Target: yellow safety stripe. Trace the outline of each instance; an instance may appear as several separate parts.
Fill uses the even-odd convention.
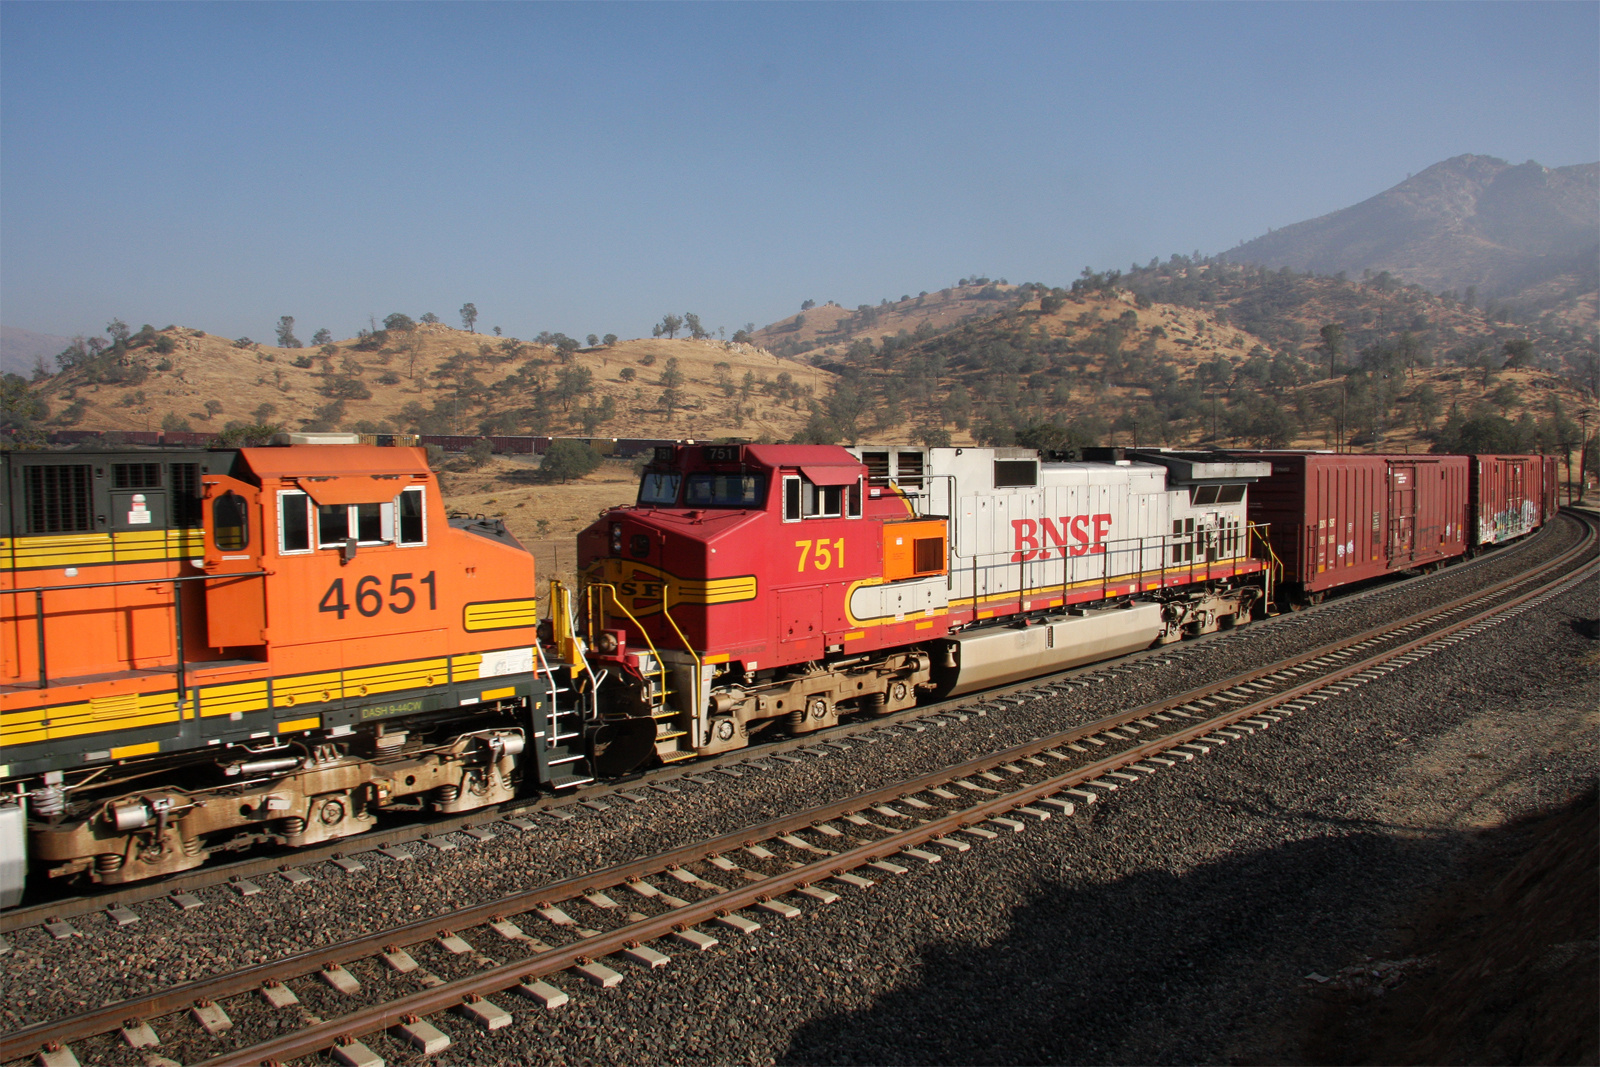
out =
[[[292,707],[302,704],[332,701],[343,697],[344,690],[340,671],[309,674],[273,680],[273,699],[275,707]]]
[[[204,549],[204,530],[186,528],[148,531],[121,531],[110,533],[35,535],[11,539],[0,539],[0,553],[11,552],[13,569],[19,570],[141,562],[180,561],[202,556]]]
[[[179,714],[174,692],[151,694],[130,694],[63,705],[9,712],[0,717],[0,745],[17,745],[178,722]]]
[[[350,696],[360,696],[441,685],[447,680],[448,663],[443,657],[394,665],[386,665],[349,669],[343,672],[346,693]]]
[[[268,685],[265,679],[200,688],[199,694],[199,709],[202,717],[208,717],[260,711],[269,708]]]
[[[537,601],[532,598],[481,602],[466,605],[464,609],[463,626],[469,632],[538,626]]]

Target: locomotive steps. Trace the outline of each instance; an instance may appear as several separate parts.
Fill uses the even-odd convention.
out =
[[[1217,745],[1244,738],[1351,685],[1360,684],[1439,649],[1561,585],[1562,578],[1482,611],[1470,611],[1460,602],[1421,614],[1455,621],[1402,620],[1398,638],[1367,632],[1222,682],[932,774],[634,863],[380,933],[276,964],[281,978],[261,967],[100,1012],[107,1032],[136,1017],[149,1022],[162,1010],[218,1006],[242,1020],[271,999],[265,991],[247,1005],[221,1002],[274,981],[312,977],[321,988],[337,988],[339,973],[402,974],[405,951],[380,960],[385,948],[424,946],[443,959],[466,959],[472,944],[533,952],[516,962],[495,965],[320,1025],[280,1045],[239,1049],[225,1062],[300,1055],[341,1044],[347,1062],[364,1062],[350,1038],[393,1024],[400,1039],[434,1045],[454,1025],[423,1014],[455,1007],[484,1027],[497,1027],[511,1003],[470,999],[527,985],[526,994],[556,1002],[538,982],[560,970],[584,967],[583,980],[608,984],[618,972],[594,962],[613,951],[645,966],[660,965],[654,955],[638,951],[649,938],[743,936],[760,923],[816,906],[820,897],[869,889],[869,882],[966,851],[973,844],[1016,831],[1214,750]],[[879,728],[884,738],[969,712],[946,708],[923,715],[923,721]],[[46,1028],[34,1027],[4,1039],[3,1059],[28,1054],[17,1042],[46,1040]],[[557,944],[541,949],[519,934],[524,923]],[[694,938],[677,938],[652,950],[661,956],[682,951]],[[195,1030],[191,1023],[168,1021],[155,1024],[154,1032]],[[220,1029],[219,1015],[203,1010],[195,1021]],[[83,1040],[57,1024],[54,1039]]]

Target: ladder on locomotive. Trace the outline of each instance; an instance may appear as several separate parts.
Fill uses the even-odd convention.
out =
[[[571,628],[571,606],[566,589],[558,582],[551,582],[552,633],[562,660],[553,666],[547,658],[541,642],[535,641],[539,675],[547,682],[549,697],[536,759],[541,781],[556,790],[576,788],[596,780],[587,749],[587,728],[598,713],[596,703],[597,681]],[[592,684],[586,687],[579,683],[579,676],[587,676]]]
[[[641,672],[646,680],[646,699],[649,713],[655,724],[655,755],[662,764],[669,764],[692,758],[697,755],[690,739],[691,713],[672,706],[668,698],[673,694],[668,684],[668,673],[658,651],[651,645],[650,653],[653,663],[640,665],[649,668]]]
[[[586,725],[593,716],[593,696],[574,684],[573,671],[578,668],[568,665],[550,666],[542,648],[536,644],[539,662],[538,672],[548,683],[549,698],[544,717],[539,769],[550,787],[557,790],[575,788],[592,783],[595,779],[585,747]]]

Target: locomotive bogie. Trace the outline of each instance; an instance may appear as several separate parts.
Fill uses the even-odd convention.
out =
[[[204,789],[146,785],[138,791],[73,803],[68,815],[35,826],[34,849],[37,862],[53,877],[82,874],[99,883],[117,884],[191,869],[217,849],[268,841],[298,847],[328,842],[370,830],[383,810],[408,809],[457,814],[515,798],[526,741],[521,727],[503,726],[459,735],[440,745],[410,744],[411,750],[376,759],[354,755],[352,746],[330,743],[277,745],[267,749],[223,749],[210,771],[229,784]],[[402,733],[361,738],[382,743],[385,737],[407,739]],[[174,767],[193,780],[195,766]]]

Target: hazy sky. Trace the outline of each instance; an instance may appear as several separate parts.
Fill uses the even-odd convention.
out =
[[[1118,267],[1179,251],[1219,252],[1273,228],[1351,205],[1438,161],[1467,151],[1559,167],[1600,158],[1600,5],[1589,3],[996,4],[38,3],[0,3],[0,322],[49,334],[98,333],[111,317],[271,341],[277,316],[293,314],[302,341],[322,326],[342,337],[393,311],[434,312],[454,325],[463,302],[476,302],[480,331],[646,334],[664,312],[696,311],[710,327],[772,322],[808,298],[853,306],[947,286],[968,273],[1067,285],[1085,266]]]

